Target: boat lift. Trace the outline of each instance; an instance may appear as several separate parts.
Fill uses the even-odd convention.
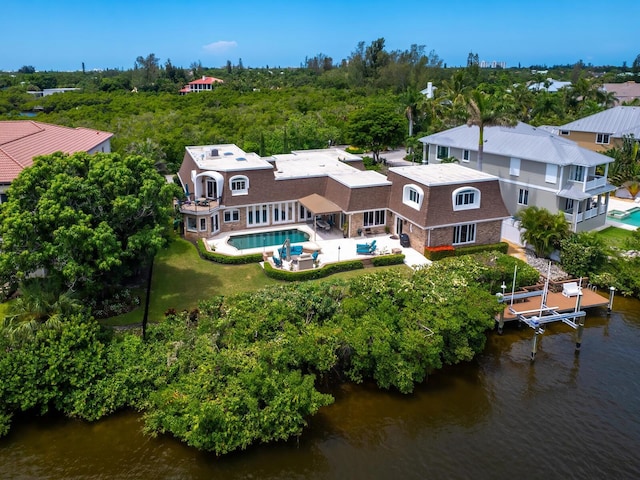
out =
[[[531,361],[535,361],[535,356],[537,352],[538,336],[543,334],[545,330],[544,325],[555,322],[560,321],[568,325],[576,331],[576,345],[575,350],[577,354],[580,351],[585,322],[586,312],[581,309],[581,304],[582,294],[581,289],[576,296],[576,304],[573,312],[561,313],[557,311],[558,307],[550,306],[546,304],[549,285],[551,262],[549,262],[549,270],[546,279],[544,289],[536,291],[515,293],[515,285],[517,270],[517,264],[514,270],[513,284],[511,294],[505,294],[506,286],[502,286],[503,292],[497,294],[498,298],[501,303],[510,302],[509,312],[517,316],[518,320],[533,329],[534,333],[531,348]],[[524,311],[516,311],[513,307],[514,300],[523,299],[533,297],[542,297],[540,301],[540,308]],[[499,320],[498,331],[501,335],[503,329],[504,321],[504,312],[502,312]],[[581,287],[582,280],[580,279],[579,286]]]

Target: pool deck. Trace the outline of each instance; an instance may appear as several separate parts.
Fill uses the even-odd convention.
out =
[[[640,203],[636,203],[633,199],[627,199],[613,198],[613,197],[609,199],[609,205],[608,210],[611,211],[616,210],[625,212],[632,209],[640,207]],[[617,227],[623,229],[635,231],[638,227],[624,223],[609,216],[607,216],[605,228],[609,226]]]
[[[234,235],[249,233],[259,233],[269,231],[288,229],[298,229],[309,234],[309,241],[302,243],[297,243],[293,245],[302,245],[305,250],[314,251],[320,251],[319,259],[320,265],[348,260],[369,258],[375,255],[364,255],[356,253],[356,243],[368,243],[375,239],[377,248],[376,255],[386,252],[390,253],[395,249],[399,249],[405,256],[405,264],[413,268],[424,265],[430,265],[431,261],[418,252],[408,247],[401,247],[399,239],[394,239],[390,234],[376,235],[364,235],[354,238],[343,238],[342,230],[335,228],[328,231],[322,230],[315,231],[310,224],[288,224],[276,228],[272,226],[268,228],[234,232]],[[225,234],[205,241],[217,252],[230,255],[242,255],[256,253],[271,253],[278,249],[281,245],[239,250],[228,243],[229,235]]]

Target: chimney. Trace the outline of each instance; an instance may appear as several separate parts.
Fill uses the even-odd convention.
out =
[[[203,75],[202,78],[203,81],[207,78]]]

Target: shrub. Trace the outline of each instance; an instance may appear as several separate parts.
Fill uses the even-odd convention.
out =
[[[246,255],[238,256],[225,255],[216,252],[212,252],[206,249],[203,239],[199,239],[196,244],[199,253],[202,258],[222,264],[241,264],[258,263],[262,261],[263,257],[261,253],[250,254]]]
[[[265,274],[271,278],[286,281],[302,281],[323,278],[336,273],[354,270],[363,269],[364,266],[361,260],[352,260],[348,261],[328,264],[320,268],[300,271],[291,271],[273,267],[269,262],[265,262],[264,267]]]
[[[359,147],[351,146],[349,146],[345,148],[345,150],[346,152],[351,154],[358,155],[365,153],[365,150]]]
[[[444,246],[425,247],[424,256],[430,260],[435,261],[440,260],[444,258],[454,256],[455,254],[455,248],[450,245],[442,245]]]
[[[392,265],[396,265],[404,263],[405,255],[403,254],[393,254],[389,255],[383,255],[372,258],[372,264],[376,267]]]
[[[607,248],[602,238],[593,232],[583,232],[572,235],[561,242],[560,259],[563,269],[568,273],[578,277],[584,277],[589,276],[600,271],[607,261]]]

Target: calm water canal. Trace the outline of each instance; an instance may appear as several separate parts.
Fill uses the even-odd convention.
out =
[[[169,438],[149,439],[141,434],[139,416],[128,412],[94,424],[61,420],[21,421],[7,438],[0,440],[0,479],[110,479],[114,478],[157,479],[422,479],[591,478],[640,479],[640,302],[616,297],[613,313],[608,317],[605,310],[595,310],[588,316],[581,354],[574,356],[573,330],[561,325],[551,326],[543,336],[534,365],[529,362],[531,330],[508,328],[502,337],[491,333],[485,353],[472,363],[440,372],[409,396],[380,391],[370,386],[343,386],[336,391],[336,403],[311,419],[310,426],[298,441],[258,447],[220,459],[192,450]]]

